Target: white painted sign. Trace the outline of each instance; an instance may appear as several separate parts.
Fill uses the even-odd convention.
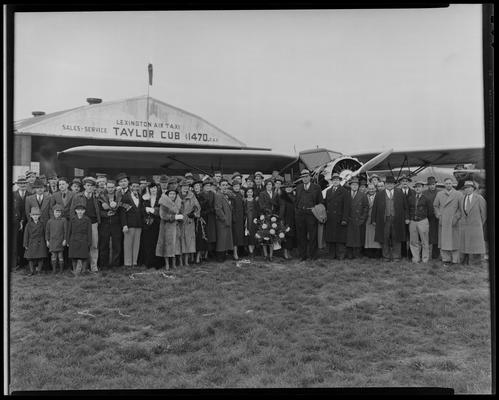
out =
[[[83,107],[56,114],[52,117],[48,113],[41,121],[34,118],[18,122],[15,127],[15,134],[42,135],[127,141],[133,141],[138,145],[142,145],[148,142],[158,142],[176,146],[185,144],[209,146],[226,146],[245,147],[245,144],[208,122],[197,116],[154,99],[143,96],[123,101],[102,103]]]
[[[84,175],[84,171],[83,169],[75,168],[74,169],[74,176],[77,177],[83,177]]]
[[[30,166],[30,170],[36,173],[38,177],[40,174],[40,163],[38,162],[31,162]]]

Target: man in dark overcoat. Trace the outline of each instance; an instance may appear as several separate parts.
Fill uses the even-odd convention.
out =
[[[386,176],[385,189],[377,193],[373,204],[371,224],[375,224],[375,241],[382,244],[383,259],[386,261],[400,261],[401,257],[401,242],[406,240],[406,226],[409,222],[409,211],[407,201],[405,196],[401,190],[394,188],[395,180],[394,176]]]
[[[431,255],[431,259],[438,259],[440,256],[440,251],[438,245],[438,233],[439,221],[435,215],[434,211],[433,209],[429,218],[429,240]],[[432,176],[427,178],[427,189],[423,191],[423,195],[428,198],[431,204],[433,205],[436,196],[439,191],[437,188],[436,183],[437,183],[435,177]]]
[[[326,192],[324,202],[327,214],[327,220],[325,226],[326,234],[326,242],[328,243],[330,256],[341,260],[345,258],[346,251],[345,246],[347,239],[347,225],[349,220],[350,202],[349,192],[340,184],[341,180],[340,174],[332,173],[331,179],[332,185]]]
[[[99,259],[98,263],[102,268],[115,267],[120,266],[120,257],[122,250],[123,237],[121,221],[120,206],[122,199],[122,193],[116,191],[116,181],[109,179],[106,183],[106,190],[100,194],[98,198],[99,204],[99,209],[101,217],[101,222],[98,227],[99,236],[98,240],[99,250]],[[110,258],[110,248],[112,252],[111,261]]]
[[[359,190],[359,179],[355,177],[350,180],[350,208],[349,212],[350,216],[347,228],[347,257],[351,259],[361,257],[361,248],[363,247],[365,240],[365,225],[369,210],[369,206],[366,194]]]
[[[310,182],[311,178],[309,170],[303,169],[300,176],[303,181],[296,187],[295,219],[297,234],[297,240],[301,261],[305,261],[309,257],[313,260],[317,259],[318,245],[318,221],[312,212],[312,208],[319,204],[323,203],[323,196],[319,185]]]
[[[409,186],[409,182],[412,182],[412,179],[405,175],[402,175],[399,180],[400,184],[400,188],[404,194],[406,198],[408,205],[413,202],[416,194],[414,190]],[[410,260],[412,257],[409,238],[410,237],[409,230],[409,225],[406,225],[406,236],[407,240],[401,243],[401,252],[402,258],[406,258]]]
[[[18,188],[13,194],[12,235],[13,243],[12,247],[13,251],[12,256],[12,268],[16,269],[25,265],[23,241],[25,228],[28,221],[28,216],[26,213],[26,209],[25,205],[27,197],[32,194],[27,189],[27,181],[24,176],[20,176],[15,183]]]
[[[233,250],[232,225],[232,208],[228,193],[228,181],[223,177],[220,182],[220,191],[215,194],[214,205],[216,216],[216,228],[217,240],[216,245],[217,261],[221,262],[225,261],[226,253],[229,250]]]

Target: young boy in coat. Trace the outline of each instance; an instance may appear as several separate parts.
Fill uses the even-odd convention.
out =
[[[41,214],[40,209],[36,207],[32,207],[30,210],[30,215],[31,219],[28,223],[24,232],[23,245],[26,250],[25,257],[29,262],[29,275],[33,275],[35,271],[33,267],[36,262],[36,272],[40,273],[42,270],[44,258],[47,258],[47,248],[45,242],[45,232],[43,224],[40,219]]]
[[[52,273],[56,273],[57,263],[59,261],[60,272],[63,273],[64,263],[64,248],[66,244],[67,221],[62,215],[63,207],[57,203],[53,208],[54,218],[47,221],[45,228],[45,235],[47,246],[51,254]]]
[[[92,242],[92,224],[90,219],[85,215],[86,207],[82,204],[78,204],[75,208],[76,217],[70,219],[66,240],[69,248],[68,256],[72,259],[73,269],[73,273],[78,276],[80,272],[87,270],[88,260],[90,256],[90,249]]]

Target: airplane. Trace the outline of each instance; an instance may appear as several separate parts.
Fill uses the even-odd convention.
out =
[[[231,173],[236,170],[243,174],[252,173],[256,170],[270,171],[277,170],[282,174],[287,174],[292,179],[298,176],[302,167],[308,168],[312,173],[312,178],[319,183],[324,191],[331,186],[330,178],[332,171],[340,174],[342,185],[354,177],[367,179],[370,172],[385,176],[391,174],[398,179],[405,168],[409,177],[418,176],[422,180],[422,171],[431,172],[433,176],[454,177],[458,186],[468,179],[473,179],[483,186],[485,177],[484,162],[484,148],[480,147],[471,148],[423,149],[406,151],[389,149],[384,151],[349,155],[323,148],[318,148],[302,151],[296,156],[273,152],[269,149],[243,148],[232,149],[222,148],[190,148],[115,146],[78,146],[58,153],[58,158],[61,163],[71,167],[115,171],[129,168],[148,169],[158,172],[163,168],[170,174],[182,174],[188,170],[212,176],[214,170],[220,170],[224,173]],[[399,168],[398,174],[394,169]]]
[[[434,176],[441,181],[448,177],[454,180],[455,187],[460,190],[465,180],[475,180],[482,189],[485,184],[484,155],[484,147],[455,147],[453,148],[439,149],[397,150],[389,149],[384,151],[346,155],[323,148],[312,149],[300,152],[300,158],[305,166],[313,171],[312,175],[316,182],[320,183],[324,193],[331,185],[330,178],[332,171],[340,174],[342,186],[355,176],[366,179],[369,174],[375,173],[381,177],[392,175],[398,180],[402,176],[404,168],[408,171],[403,174],[409,177],[417,176],[422,180],[430,176]]]

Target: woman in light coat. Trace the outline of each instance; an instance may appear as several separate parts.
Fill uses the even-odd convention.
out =
[[[200,218],[200,205],[196,197],[193,192],[189,190],[190,185],[186,179],[184,179],[179,183],[180,191],[179,196],[181,200],[181,207],[180,212],[183,216],[183,220],[180,226],[181,230],[181,243],[184,265],[189,266],[189,256],[196,253],[196,241],[195,218]]]
[[[181,201],[177,194],[176,190],[170,188],[165,192],[163,193],[159,201],[159,214],[161,219],[157,245],[156,248],[156,256],[165,258],[165,266],[167,270],[175,267],[175,256],[181,255],[181,240],[179,222],[183,217],[180,213]]]

